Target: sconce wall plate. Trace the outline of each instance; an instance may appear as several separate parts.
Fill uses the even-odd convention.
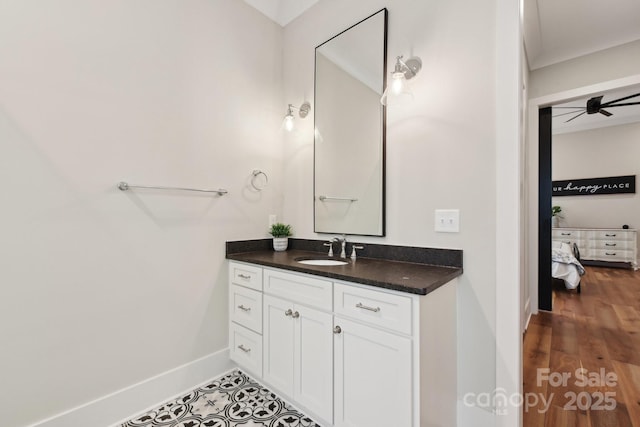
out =
[[[407,69],[403,71],[406,79],[409,80],[414,77],[418,74],[422,67],[422,60],[418,57],[412,57],[403,62]]]
[[[300,107],[299,110],[299,115],[301,118],[305,118],[307,116],[311,109],[310,103],[305,101]]]

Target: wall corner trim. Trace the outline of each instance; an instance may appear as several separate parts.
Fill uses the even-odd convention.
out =
[[[50,427],[117,426],[138,414],[152,409],[197,387],[232,370],[235,366],[229,358],[229,348],[205,356],[104,396],[30,425],[27,427]]]

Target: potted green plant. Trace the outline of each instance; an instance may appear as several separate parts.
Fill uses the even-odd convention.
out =
[[[556,205],[557,206],[552,206],[552,227],[555,228],[559,226],[559,219],[564,217],[561,215],[562,209],[561,207]]]
[[[275,251],[285,251],[288,246],[288,237],[292,235],[291,225],[280,223],[275,223],[271,225],[269,230],[269,234],[273,236],[273,247]]]

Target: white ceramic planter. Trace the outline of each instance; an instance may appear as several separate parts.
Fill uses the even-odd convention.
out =
[[[273,247],[275,251],[284,251],[287,249],[288,245],[288,237],[284,237],[276,238],[274,236],[273,241]]]
[[[552,216],[552,228],[558,228],[559,226],[559,217],[557,216]]]

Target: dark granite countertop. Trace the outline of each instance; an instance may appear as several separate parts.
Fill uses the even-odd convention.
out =
[[[245,251],[234,252],[227,243],[227,259],[287,270],[378,287],[415,294],[426,295],[453,279],[461,275],[463,271],[461,266],[445,266],[395,260],[389,260],[377,258],[359,257],[354,261],[349,258],[343,259],[350,262],[346,265],[334,266],[317,266],[301,264],[296,261],[297,258],[306,257],[320,258],[326,257],[324,252],[297,249],[293,248],[282,252],[276,252],[271,249],[245,246]]]

